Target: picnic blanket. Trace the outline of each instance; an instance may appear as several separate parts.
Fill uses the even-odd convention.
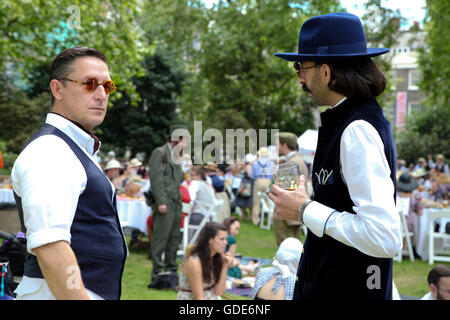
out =
[[[239,279],[228,277],[230,281],[234,283],[234,284],[238,283],[238,286],[234,285],[230,287],[230,284],[224,292],[245,297],[249,297],[251,293],[255,278],[254,276],[252,277],[246,277],[242,279]],[[241,264],[245,265],[252,261],[256,261],[259,263],[259,267],[270,266],[272,265],[272,259],[267,259],[263,258],[246,256],[236,255],[236,258],[240,259]]]

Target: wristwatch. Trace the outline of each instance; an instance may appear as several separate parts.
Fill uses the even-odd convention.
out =
[[[299,223],[300,221],[303,225],[303,216],[305,208],[313,201],[310,199],[307,200],[299,207],[298,212],[299,212],[298,217]]]

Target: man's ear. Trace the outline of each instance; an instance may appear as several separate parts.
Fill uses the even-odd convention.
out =
[[[62,98],[62,88],[63,86],[61,82],[55,79],[53,79],[52,81],[51,79],[50,86],[51,92],[55,99],[56,100],[61,100]]]
[[[430,282],[429,286],[433,299],[437,300],[436,299],[437,295],[437,290],[438,290],[435,284],[431,283]]]
[[[322,66],[323,70],[322,74],[326,83],[328,84],[331,80],[331,70],[328,64],[323,64]]]

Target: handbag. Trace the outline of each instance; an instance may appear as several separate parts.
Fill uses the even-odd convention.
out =
[[[252,192],[252,181],[249,179],[244,179],[246,178],[242,179],[241,184],[239,190],[239,195],[242,197],[247,198],[251,196]]]

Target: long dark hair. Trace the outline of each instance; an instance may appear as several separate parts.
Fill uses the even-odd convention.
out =
[[[360,59],[347,61],[338,61],[326,63],[331,68],[331,80],[328,86],[330,90],[342,94],[347,97],[354,97],[364,99],[373,99],[382,93],[386,87],[386,79],[383,73],[377,65],[369,58]]]
[[[202,276],[205,283],[209,283],[211,280],[211,273],[213,274],[214,280],[215,285],[219,280],[223,264],[222,256],[219,254],[215,254],[213,257],[213,262],[211,266],[210,259],[210,255],[209,240],[213,238],[217,235],[220,230],[227,231],[226,225],[216,222],[208,222],[203,228],[200,232],[199,236],[196,242],[190,251],[189,256],[197,254],[200,260],[202,267]]]

